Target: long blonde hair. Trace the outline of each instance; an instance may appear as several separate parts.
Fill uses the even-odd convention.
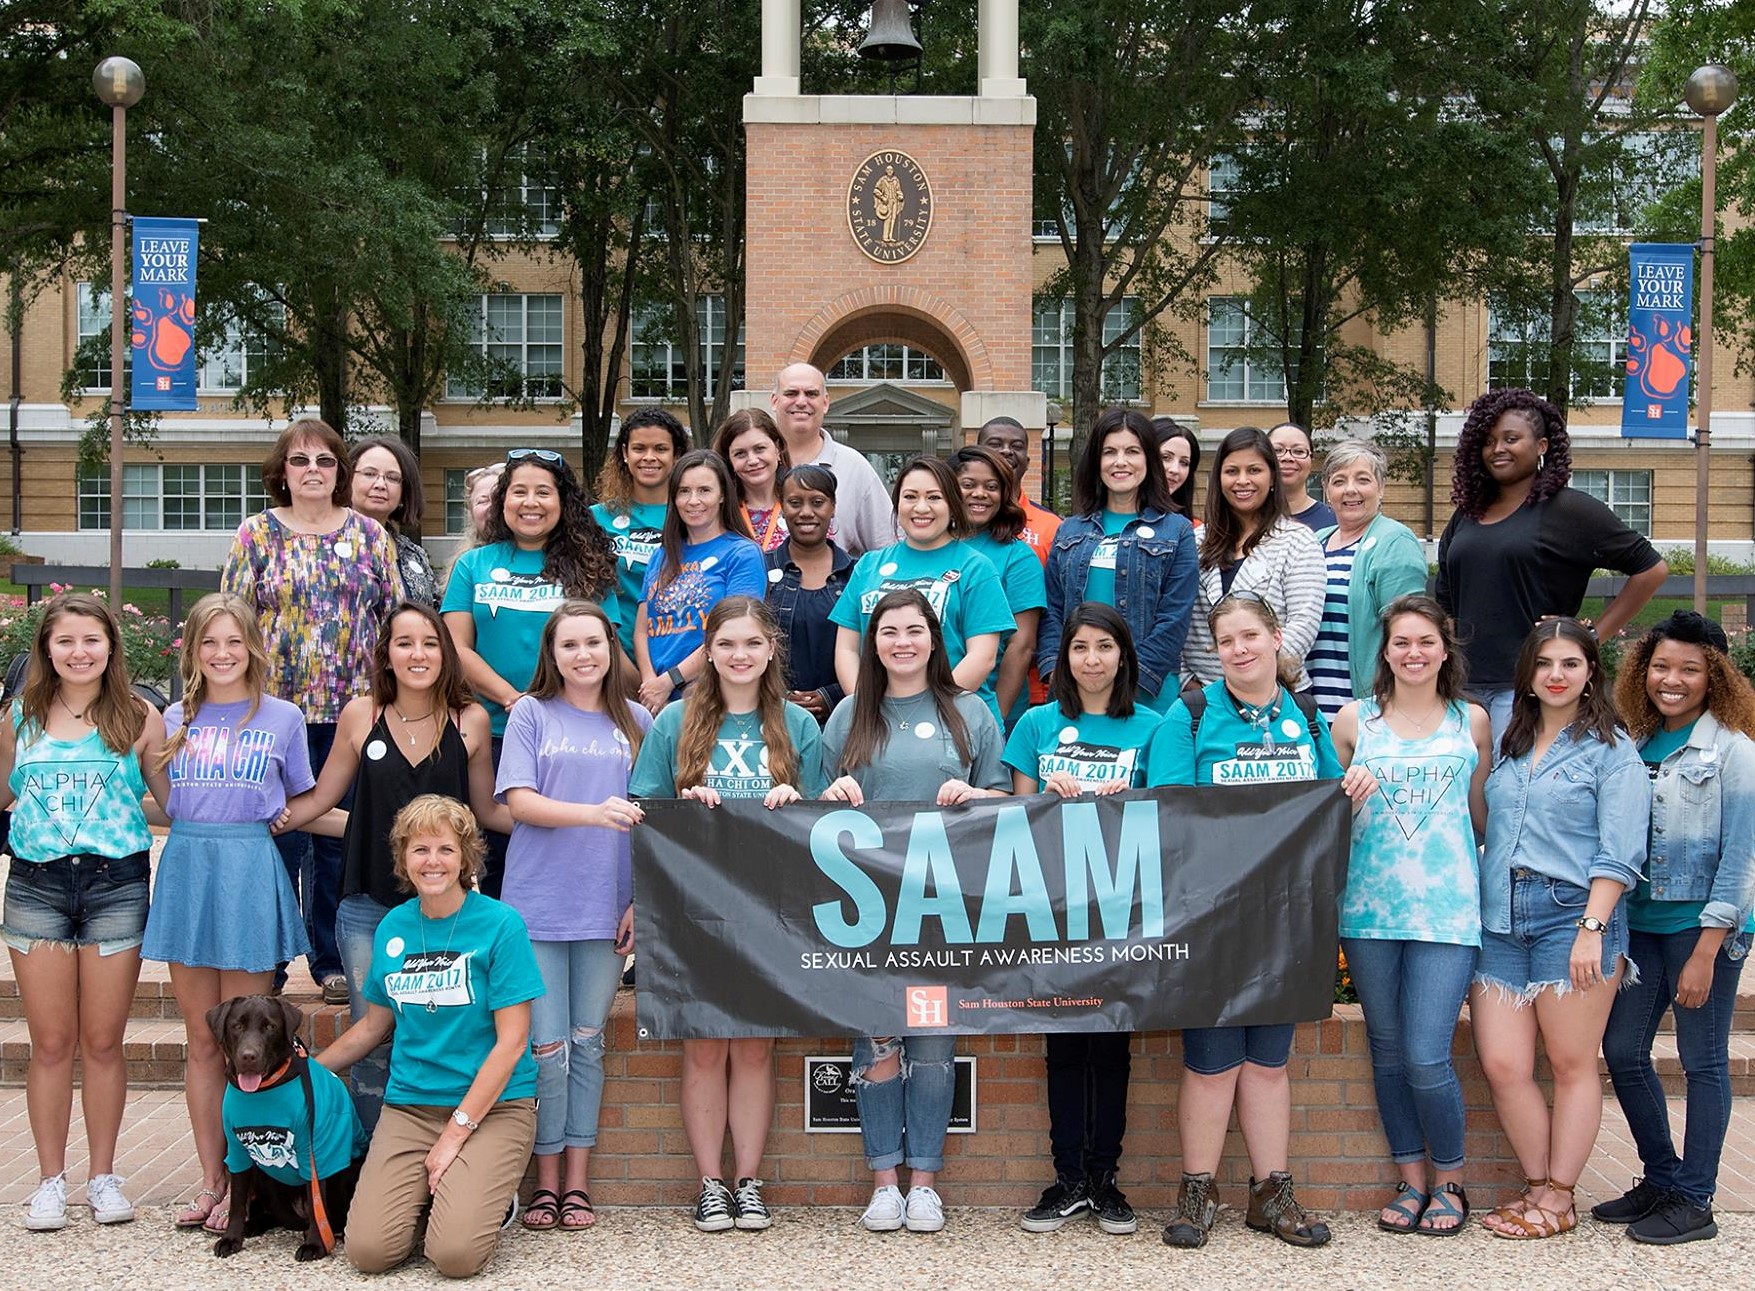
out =
[[[704,637],[709,649],[717,631],[734,618],[750,617],[772,644],[775,651],[760,681],[758,705],[771,785],[795,784],[801,767],[785,721],[785,640],[773,615],[762,599],[737,594],[720,600],[706,618]],[[712,751],[727,710],[717,669],[710,662],[704,674],[685,696],[683,726],[677,742],[675,785],[678,790],[704,784]]]
[[[632,716],[633,695],[614,656],[617,631],[606,612],[597,603],[581,599],[567,599],[551,615],[543,628],[535,672],[525,694],[533,698],[546,699],[564,695],[565,683],[554,657],[554,643],[563,619],[578,617],[588,618],[599,624],[610,646],[612,657],[601,687],[599,699],[604,713],[627,742],[629,765],[637,755],[644,733]]]
[[[259,622],[243,598],[231,593],[214,592],[200,598],[189,612],[183,626],[179,666],[183,688],[183,716],[181,725],[167,739],[154,769],[161,770],[170,764],[185,744],[200,708],[206,701],[207,681],[199,666],[200,641],[216,619],[229,616],[236,624],[243,638],[247,661],[244,680],[249,693],[249,707],[238,728],[246,726],[257,713],[267,681],[268,659]]]
[[[19,701],[23,725],[42,734],[46,729],[50,707],[60,691],[61,679],[50,658],[47,644],[57,621],[71,615],[93,618],[102,624],[110,645],[108,659],[100,679],[98,695],[85,710],[107,748],[119,755],[126,753],[141,734],[146,716],[146,703],[133,693],[124,655],[119,623],[107,602],[89,593],[63,592],[49,602],[32,640],[27,680]]]

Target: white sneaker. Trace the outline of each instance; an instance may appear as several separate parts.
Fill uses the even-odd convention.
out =
[[[111,1174],[92,1175],[88,1182],[88,1198],[96,1223],[111,1224],[132,1221],[135,1217],[135,1209],[122,1192],[121,1187],[123,1181],[119,1175]]]
[[[875,1189],[869,1204],[859,1221],[863,1227],[872,1232],[887,1232],[901,1229],[904,1221],[904,1201],[899,1188],[894,1185],[885,1185]]]
[[[910,1189],[906,1198],[906,1228],[912,1232],[936,1232],[944,1228],[945,1220],[942,1200],[933,1188],[926,1186],[915,1186]]]
[[[64,1173],[44,1178],[29,1202],[29,1212],[24,1225],[26,1229],[34,1231],[51,1231],[64,1229],[68,1222],[66,1210],[66,1183]]]

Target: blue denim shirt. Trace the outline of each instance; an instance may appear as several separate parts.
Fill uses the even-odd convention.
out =
[[[1149,508],[1126,526],[1115,559],[1116,608],[1130,629],[1138,657],[1141,693],[1157,695],[1168,679],[1177,679],[1199,579],[1197,545],[1192,525],[1184,516]],[[1045,680],[1052,674],[1060,652],[1063,623],[1084,599],[1091,561],[1104,534],[1100,514],[1068,517],[1057,531],[1046,566],[1047,603],[1038,632],[1037,670]]]
[[[1698,719],[1686,745],[1670,754],[1659,766],[1653,786],[1648,877],[1655,901],[1705,901],[1701,926],[1742,930],[1755,903],[1755,743],[1742,733],[1725,729],[1708,712]]]
[[[1633,740],[1618,731],[1614,744],[1606,744],[1584,730],[1563,733],[1533,768],[1531,754],[1498,760],[1486,783],[1487,822],[1486,851],[1481,870],[1482,923],[1488,931],[1510,933],[1511,870],[1521,867],[1586,889],[1597,876],[1611,879],[1630,889],[1636,884],[1644,865],[1651,807],[1651,785]]]

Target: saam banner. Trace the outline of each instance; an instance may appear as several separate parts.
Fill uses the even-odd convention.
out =
[[[194,341],[196,310],[196,269],[199,227],[197,221],[135,217],[132,221],[131,408],[147,411],[194,410],[197,406],[197,355]]]
[[[759,801],[727,800],[715,810],[687,801],[651,801],[632,838],[640,974],[637,1017],[641,1036],[659,1038],[872,1034],[924,1031],[1015,1033],[1283,1023],[1327,1017],[1333,1000],[1340,896],[1349,850],[1350,808],[1335,781],[1146,791],[1068,801],[1050,795],[981,801],[949,809],[921,803],[797,804],[769,812]]]
[[[1688,432],[1692,358],[1692,332],[1694,253],[1693,244],[1635,243],[1630,247],[1630,280],[1628,345],[1622,415],[1622,437],[1685,439]]]

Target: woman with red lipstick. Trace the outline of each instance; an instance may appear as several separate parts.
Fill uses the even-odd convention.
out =
[[[950,459],[973,530],[965,542],[987,557],[999,572],[1006,598],[1016,623],[1016,630],[1002,637],[999,662],[991,679],[1005,728],[1011,728],[1029,706],[1028,674],[1035,654],[1040,617],[1046,601],[1044,570],[1033,549],[1021,537],[1027,519],[1010,465],[995,451],[975,445],[959,449]]]
[[[1593,570],[1607,567],[1631,576],[1591,629],[1601,638],[1613,637],[1643,608],[1669,571],[1648,540],[1632,530],[1604,504],[1567,485],[1571,475],[1569,437],[1561,410],[1527,388],[1488,391],[1470,406],[1457,442],[1452,490],[1456,510],[1439,541],[1436,598],[1455,620],[1465,646],[1471,687],[1489,712],[1496,741],[1505,732],[1516,696],[1512,681],[1520,648],[1531,627],[1544,617],[1577,615]]]

